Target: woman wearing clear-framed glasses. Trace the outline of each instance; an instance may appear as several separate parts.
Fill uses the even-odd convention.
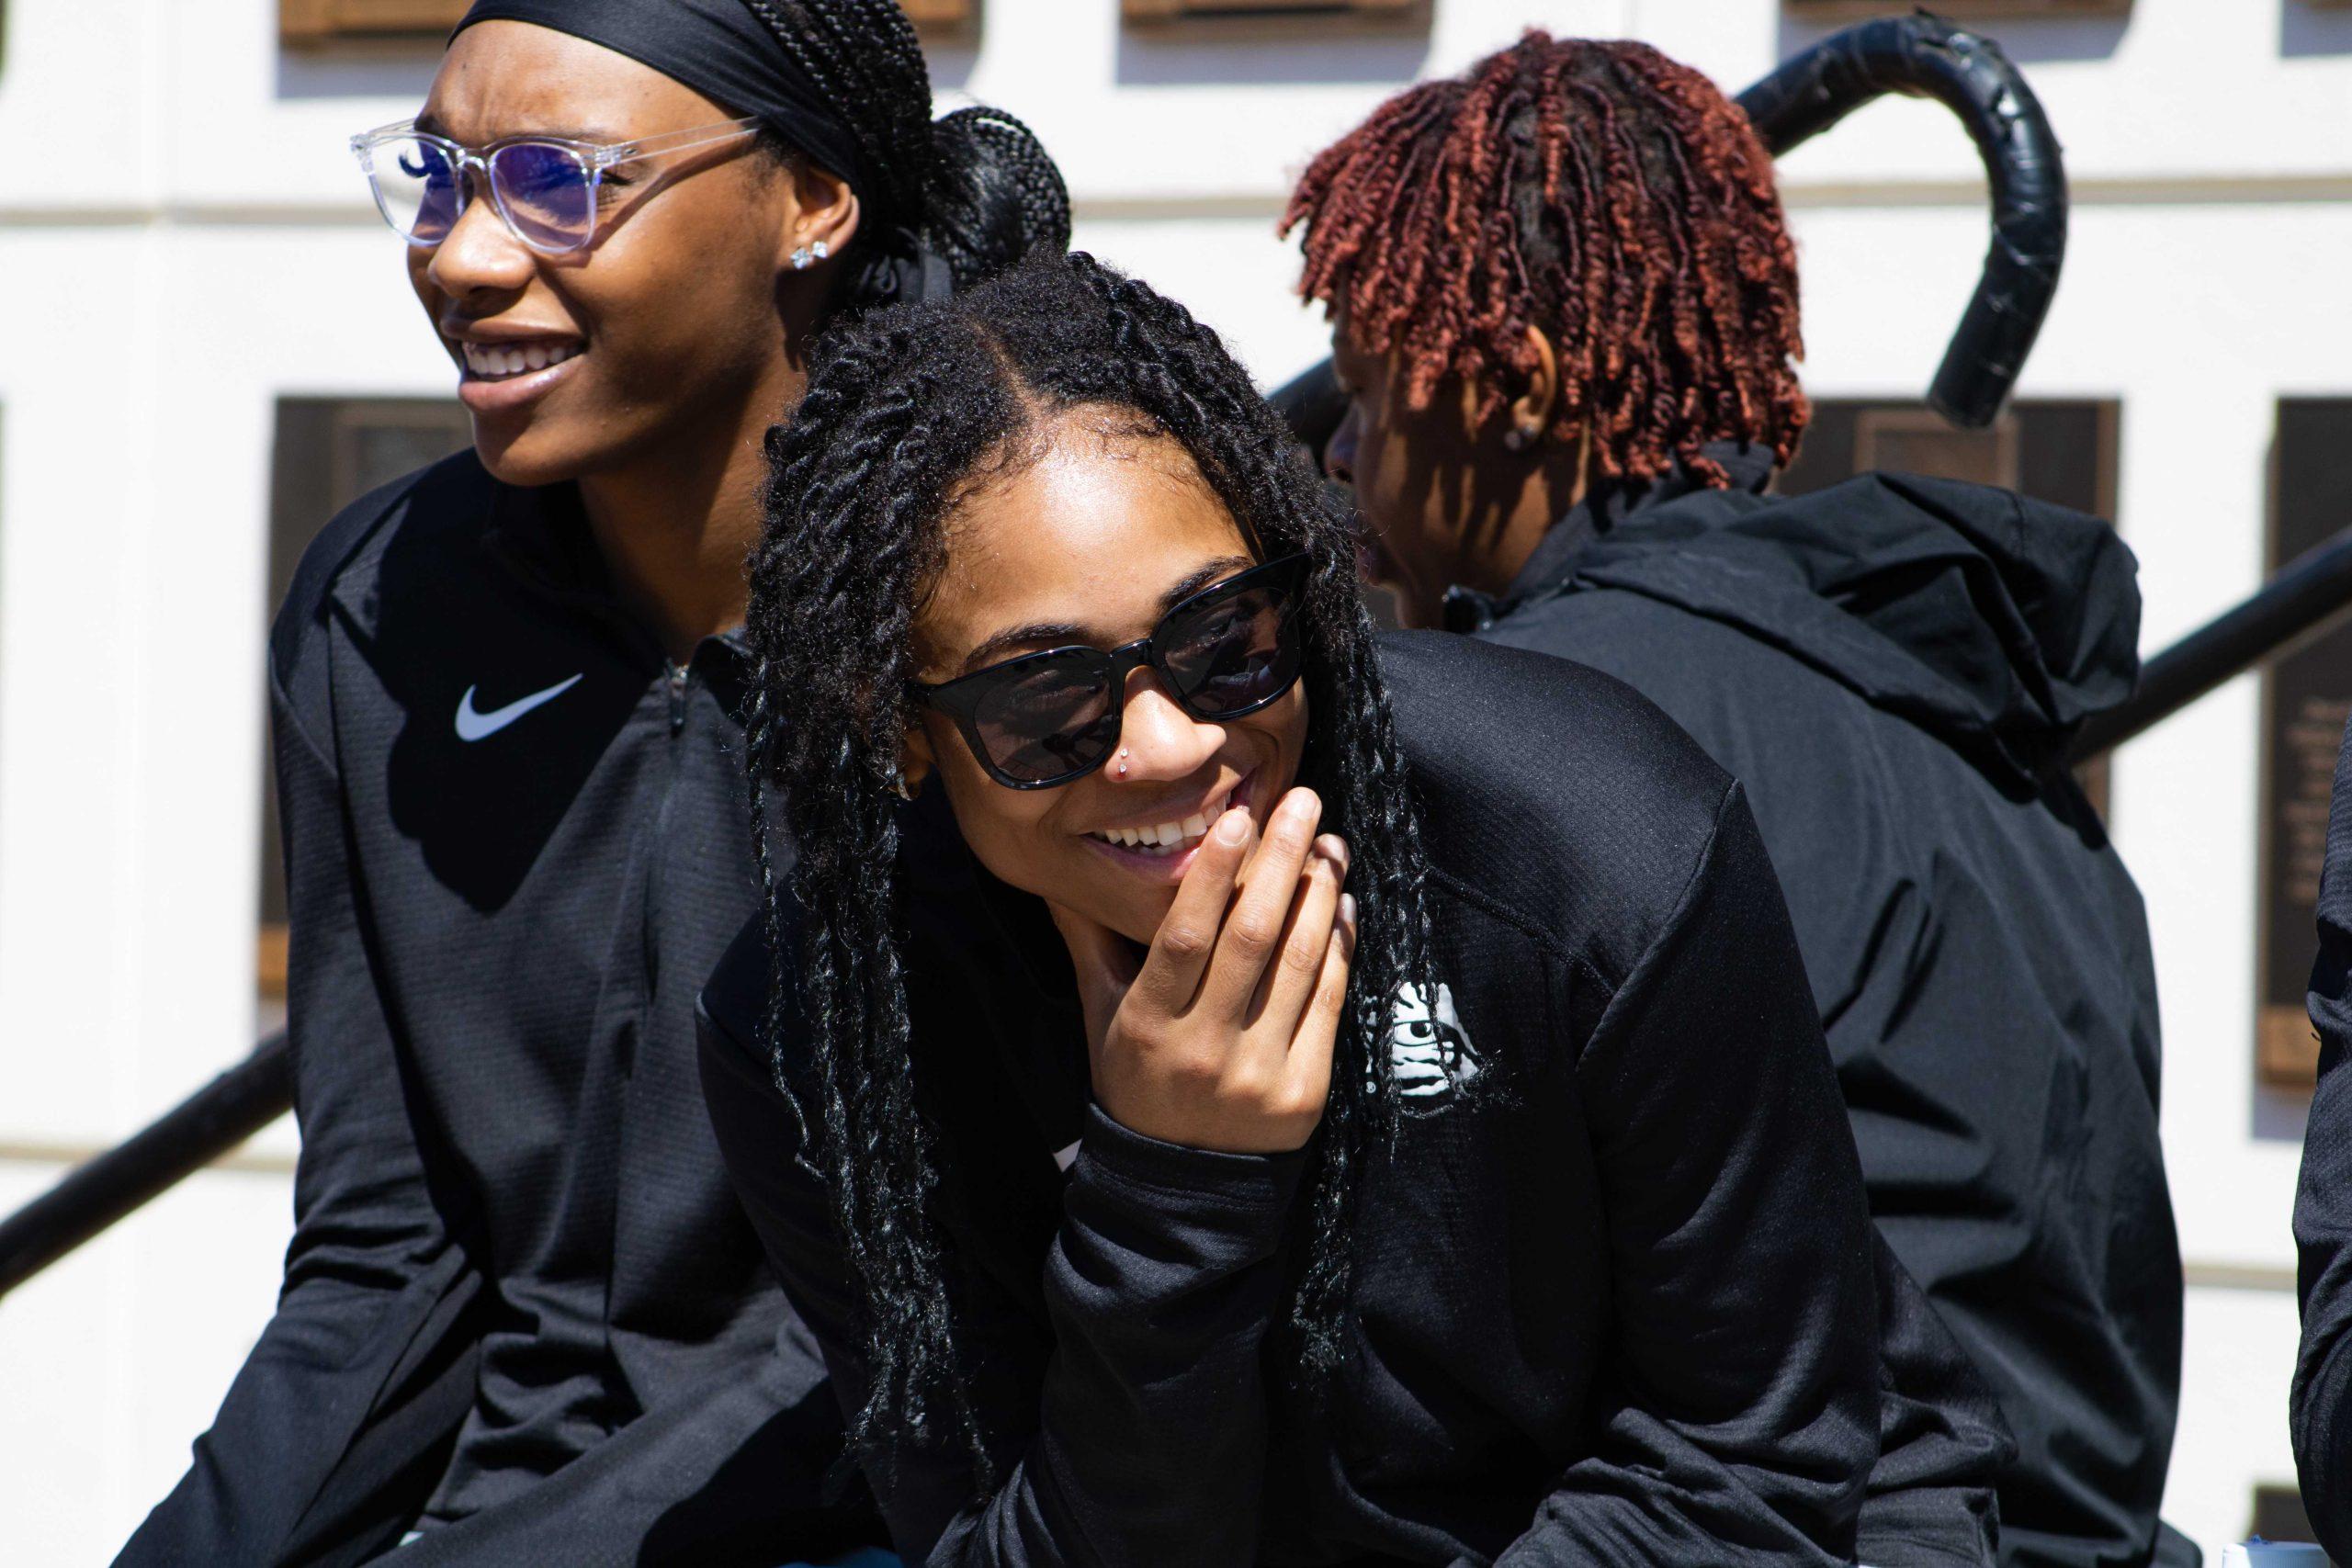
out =
[[[863,1498],[828,1483],[841,1428],[813,1345],[782,1303],[729,1191],[695,1084],[694,992],[757,900],[740,760],[744,554],[758,534],[764,431],[800,398],[808,341],[830,321],[878,302],[950,291],[1068,234],[1068,200],[1052,164],[1016,119],[983,109],[932,119],[928,75],[911,28],[891,0],[481,0],[460,24],[417,117],[352,140],[474,425],[472,449],[368,496],[329,525],[307,556],[272,637],[270,678],[291,908],[289,1018],[303,1146],[281,1303],[180,1483],[124,1550],[127,1562],[451,1562],[831,1560],[879,1537]]]

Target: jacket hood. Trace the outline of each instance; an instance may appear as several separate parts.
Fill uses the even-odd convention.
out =
[[[1710,491],[1667,483],[1640,498],[1562,561],[1532,560],[1514,588],[1514,600],[1602,587],[1637,592],[1735,625],[1832,676],[1871,703],[1935,732],[2006,784],[2028,784],[2057,761],[2083,720],[2126,699],[2137,682],[2139,606],[2135,558],[2103,520],[2001,490],[1948,479],[1875,472],[1803,497],[1768,498],[1748,490]],[[1760,488],[1758,464],[1742,461],[1734,475]]]

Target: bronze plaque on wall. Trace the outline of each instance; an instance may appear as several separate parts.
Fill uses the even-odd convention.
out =
[[[2352,701],[2352,624],[2338,623],[2272,662],[2264,680],[2258,979],[2256,1059],[2260,1078],[2276,1086],[2309,1089],[2316,1077],[2317,1045],[2305,1009],[2305,995],[2316,951],[2315,913],[2335,765]],[[2272,572],[2352,525],[2352,399],[2288,399],[2279,402],[2273,460],[2273,501],[2267,566]]]

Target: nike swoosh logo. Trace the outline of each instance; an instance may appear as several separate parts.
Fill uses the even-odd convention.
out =
[[[456,732],[460,741],[476,742],[496,733],[533,710],[562,694],[583,678],[580,673],[566,680],[486,713],[477,711],[473,704],[478,687],[469,686],[462,696],[455,718]]]

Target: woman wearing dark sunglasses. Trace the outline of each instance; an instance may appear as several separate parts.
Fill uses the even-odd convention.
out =
[[[692,1002],[725,943],[757,906],[740,755],[745,554],[758,533],[762,433],[799,395],[811,333],[878,301],[946,291],[1067,235],[1067,202],[1053,166],[1015,120],[972,109],[933,122],[923,55],[893,0],[481,0],[455,36],[416,121],[357,138],[357,152],[473,420],[474,449],[371,495],[330,525],[306,558],[272,641],[273,701],[292,912],[290,1022],[304,1148],[281,1303],[177,1488],[125,1552],[136,1563],[355,1562],[402,1540],[401,1562],[722,1562],[820,1558],[880,1532],[869,1508],[829,1483],[841,1427],[813,1344],[786,1311],[729,1188],[694,1078]]]
[[[1356,595],[1349,525],[1215,336],[1149,289],[1081,257],[1033,261],[967,296],[876,316],[830,342],[796,420],[773,435],[767,534],[752,563],[751,756],[769,904],[706,987],[703,1078],[729,1170],[795,1306],[820,1339],[899,1550],[922,1563],[1845,1562],[1878,1440],[1873,1280],[1859,1172],[1787,919],[1737,787],[1640,699],[1601,676],[1458,638],[1375,640]]]

